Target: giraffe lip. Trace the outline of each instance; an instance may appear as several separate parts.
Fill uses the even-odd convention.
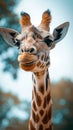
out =
[[[19,55],[18,58],[18,62],[23,65],[25,66],[29,66],[33,65],[37,62],[38,58],[37,56],[31,55],[27,55],[27,53],[22,54],[24,55]]]
[[[37,61],[32,61],[30,62],[25,62],[27,63],[23,62],[19,62],[25,66],[29,66],[35,64],[36,62]]]

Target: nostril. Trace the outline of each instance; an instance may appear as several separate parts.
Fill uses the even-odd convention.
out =
[[[37,52],[35,47],[31,47],[33,48],[30,48],[29,52],[33,54],[37,54],[35,53]]]
[[[24,51],[24,49],[21,49],[22,54]]]
[[[32,48],[30,49],[30,53],[34,52],[35,50],[36,49]]]

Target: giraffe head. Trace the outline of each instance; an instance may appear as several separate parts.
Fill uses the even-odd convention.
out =
[[[51,14],[49,10],[48,10],[43,13],[41,22],[39,26],[37,27],[36,27],[32,25],[30,17],[28,13],[22,12],[21,15],[20,22],[22,29],[21,33],[20,33],[15,30],[10,29],[6,28],[0,28],[0,32],[7,43],[11,45],[12,46],[17,46],[19,49],[20,50],[18,58],[19,64],[21,68],[27,71],[38,72],[44,71],[44,70],[48,68],[50,64],[50,60],[49,55],[50,50],[54,48],[56,44],[57,43],[62,40],[65,36],[68,30],[69,24],[69,22],[66,22],[62,24],[54,29],[53,34],[50,34],[50,26],[51,18]]]

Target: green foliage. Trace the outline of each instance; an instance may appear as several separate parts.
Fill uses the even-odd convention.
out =
[[[0,1],[0,27],[6,27],[16,29],[18,31],[20,30],[20,26],[18,21],[19,21],[18,15],[15,13],[15,9],[18,4],[19,4],[20,0],[4,0]],[[15,80],[17,77],[17,72],[18,68],[17,57],[18,53],[15,51],[14,50],[14,48],[12,48],[6,43],[5,42],[1,36],[0,37],[0,54],[1,62],[4,63],[3,71],[6,72],[10,72]],[[14,53],[12,57],[8,56],[8,52],[10,48],[13,53],[14,51]]]

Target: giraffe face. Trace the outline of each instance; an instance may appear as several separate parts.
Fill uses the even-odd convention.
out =
[[[49,51],[53,48],[55,47],[56,43],[57,43],[63,39],[67,33],[69,25],[69,22],[66,22],[55,28],[52,35],[49,33],[50,27],[51,18],[51,14],[49,10],[48,10],[43,13],[41,22],[39,26],[37,28],[35,27],[31,24],[30,15],[24,12],[21,13],[20,23],[22,28],[21,34],[15,30],[7,28],[0,28],[0,33],[3,37],[6,42],[10,45],[13,46],[17,46],[20,50],[20,52],[18,58],[19,64],[21,68],[27,71],[38,72],[44,70],[49,67],[50,62],[49,55]]]
[[[16,37],[16,41],[17,40],[21,42],[20,47],[19,46],[20,52],[18,58],[19,64],[21,68],[27,71],[38,72],[42,71],[43,70],[44,70],[49,67],[50,63],[49,53],[53,40],[53,36],[48,33],[50,32],[46,31],[44,33],[44,31],[37,28],[31,25],[30,27],[25,30],[23,30],[21,34]]]

